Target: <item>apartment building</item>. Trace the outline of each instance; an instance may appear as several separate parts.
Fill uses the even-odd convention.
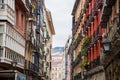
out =
[[[119,49],[120,45],[120,21],[119,23],[120,11],[119,13],[120,9],[120,1],[118,0],[112,0],[114,1],[109,0],[105,0],[104,4],[103,5],[102,11],[101,22],[102,26],[104,26],[105,30],[104,34],[105,34],[106,37],[104,37],[102,42],[103,46],[103,53],[101,55],[101,62],[105,68],[105,72],[106,80],[118,80],[120,79],[119,75],[120,77],[120,71],[119,73],[120,65],[120,47]],[[107,44],[110,45],[106,47],[111,47],[107,50],[105,49],[105,45]]]
[[[44,41],[44,54],[45,58],[44,63],[44,68],[45,80],[51,80],[51,64],[52,56],[51,58],[52,46],[52,39],[54,34],[55,36],[55,32],[52,19],[51,13],[44,5],[44,25],[45,23],[44,30],[44,38],[45,36]]]
[[[115,41],[112,42],[112,40],[116,40],[118,41],[117,43],[119,43],[119,32],[118,24],[119,22],[118,18],[119,10],[119,0],[76,0],[73,9],[72,13],[73,17],[73,26],[72,30],[73,38],[72,40],[73,42],[72,46],[74,47],[73,50],[73,57],[74,59],[72,65],[73,63],[73,71],[74,71],[73,75],[73,79],[76,80],[80,79],[83,80],[105,80],[118,79],[119,73],[117,70],[119,67],[120,66],[115,64],[114,61],[119,61],[119,49],[114,47],[116,46],[114,44],[111,46],[106,46],[106,44],[109,45]],[[110,57],[110,55],[105,55],[105,53],[109,53],[107,54],[114,53],[114,52],[113,48],[109,48],[113,46],[116,51],[114,55],[117,55],[116,59],[113,59],[113,57],[111,55],[112,59],[105,57]],[[114,24],[114,27],[111,27],[111,30],[110,28],[110,24]],[[113,71],[113,63],[114,65],[114,70],[116,70],[116,72]],[[117,34],[117,38],[112,37]],[[114,22],[110,21],[114,19],[115,20]],[[106,37],[110,39],[106,40]],[[111,74],[116,73],[113,75]],[[120,62],[116,63],[119,64],[119,63]],[[107,49],[106,51],[104,50]],[[119,47],[119,44],[118,45]]]
[[[43,68],[44,70],[42,61],[43,59],[43,51],[42,46],[43,48],[43,42],[44,38],[43,31],[44,23],[43,25],[44,18],[43,11],[44,9],[43,4],[44,6],[44,1],[42,0],[31,0],[31,3],[30,1],[26,2],[30,4],[26,5],[28,6],[30,13],[28,16],[28,18],[26,20],[26,41],[25,56],[25,71],[27,80],[42,80],[43,76]]]
[[[52,65],[51,76],[51,80],[65,80],[65,53],[63,52],[60,53],[58,52],[54,53],[52,53]]]
[[[65,59],[65,80],[70,80],[71,78],[71,67],[72,69],[71,64],[71,46],[70,48],[71,45],[72,37],[73,36],[69,35],[68,39],[65,45],[65,51],[64,49]]]
[[[44,0],[0,0],[0,79],[8,80],[46,80],[44,74],[44,64],[43,66],[44,54],[42,53],[46,52],[44,50],[45,45],[44,45],[46,38],[45,33],[47,32],[50,37],[49,53],[50,55],[51,50],[50,50],[52,45],[51,40],[52,42],[52,36],[54,33],[54,28],[52,22],[52,20],[50,14],[45,16],[50,17],[45,20],[44,19],[44,10],[45,10]],[[48,21],[50,26],[47,27],[49,31],[44,31],[45,25],[45,21]]]
[[[25,1],[21,0],[17,1],[19,0],[0,0],[0,38],[1,36],[0,41],[0,51],[1,49],[0,54],[0,79],[4,79],[5,80],[9,79],[11,80],[15,79],[15,77],[16,76],[17,76],[16,78],[20,78],[26,79],[25,75],[23,73],[25,65],[24,67],[25,57],[24,58],[25,53],[25,37],[26,21],[27,15],[25,14],[29,14],[29,11],[26,5]],[[15,68],[16,70],[12,70]],[[16,65],[16,68],[15,67]]]

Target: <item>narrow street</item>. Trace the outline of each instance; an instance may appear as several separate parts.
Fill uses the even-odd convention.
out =
[[[0,0],[0,80],[120,80],[120,21],[119,23],[120,17],[120,0]]]

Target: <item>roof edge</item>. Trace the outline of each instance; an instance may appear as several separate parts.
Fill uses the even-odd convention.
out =
[[[72,15],[75,15],[76,10],[78,5],[80,1],[81,0],[76,0],[72,11]]]

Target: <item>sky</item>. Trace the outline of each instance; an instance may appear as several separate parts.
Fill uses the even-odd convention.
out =
[[[73,34],[72,33],[71,29],[72,31],[72,15],[71,15],[75,0],[45,0],[45,4],[47,8],[48,9],[50,10],[52,15],[53,23],[55,30],[55,35],[53,37],[53,43],[52,47],[54,48],[55,47],[59,47],[57,46],[62,47],[64,47],[69,35]]]

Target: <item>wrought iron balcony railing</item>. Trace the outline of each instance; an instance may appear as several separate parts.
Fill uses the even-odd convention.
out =
[[[102,8],[103,4],[103,0],[96,0],[97,4],[97,8],[99,9]]]
[[[113,24],[113,26],[112,26],[110,31],[108,35],[109,35],[109,39],[113,41],[116,40],[117,37],[120,37],[120,32],[119,21],[116,17],[116,19],[114,19]],[[110,26],[109,27],[110,29]]]
[[[82,79],[82,75],[81,72],[79,73],[78,74],[74,76],[74,80],[78,80]]]
[[[108,7],[110,7],[114,5],[116,1],[117,0],[106,0],[106,3]]]
[[[100,56],[99,56],[91,62],[90,63],[90,64],[85,66],[85,67],[87,71],[92,70],[92,69],[97,67],[101,65],[100,60]]]
[[[95,1],[94,6],[93,15],[96,16],[98,11],[97,4]]]
[[[36,65],[36,64],[26,60],[25,63],[25,68],[26,70],[35,72],[39,72],[39,66]]]
[[[76,58],[74,62],[75,63],[74,66],[75,66],[80,62],[81,58],[81,54],[79,53]]]
[[[25,61],[23,56],[18,54],[19,53],[17,53],[13,51],[8,48],[6,48],[2,46],[0,46],[0,59],[1,63],[8,64],[9,64],[13,61],[14,61],[15,58],[18,64],[17,63],[16,67],[22,68],[23,70]],[[6,50],[6,52],[3,51]]]
[[[89,21],[92,22],[94,21],[94,17],[92,11],[89,16]]]

